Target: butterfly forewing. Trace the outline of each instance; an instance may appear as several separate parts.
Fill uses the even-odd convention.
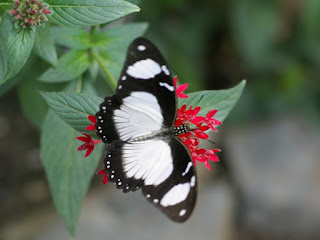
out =
[[[143,38],[138,38],[131,43],[128,50],[125,64],[118,82],[117,91],[116,95],[122,99],[130,95],[133,91],[149,93],[157,99],[162,113],[164,117],[164,121],[163,124],[168,127],[172,125],[175,119],[176,111],[176,99],[175,90],[172,78],[171,73],[166,62],[157,48],[149,41]]]
[[[156,47],[148,40],[142,38],[138,38],[130,44],[127,54],[125,63],[119,79],[116,94],[111,97],[106,97],[104,102],[100,106],[100,111],[96,113],[97,123],[96,127],[98,136],[106,143],[110,143],[114,140],[127,140],[130,138],[147,134],[151,132],[157,131],[164,127],[171,127],[174,122],[176,114],[176,99],[175,90],[171,74],[163,57]]]
[[[97,122],[96,127],[97,135],[108,145],[104,159],[105,170],[110,182],[114,182],[118,188],[126,192],[134,191],[142,187],[144,196],[170,218],[175,221],[182,222],[189,217],[194,207],[196,199],[196,175],[190,154],[187,148],[170,132],[173,128],[177,109],[176,94],[171,73],[162,55],[150,41],[139,37],[131,43],[128,50],[126,60],[118,82],[116,94],[110,97],[106,97],[104,102],[100,106],[100,110],[96,115]],[[167,132],[163,135],[154,135],[160,132]]]

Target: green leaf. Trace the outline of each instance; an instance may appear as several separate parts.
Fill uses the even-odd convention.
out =
[[[93,51],[93,56],[99,64],[101,68],[106,75],[114,86],[116,86],[116,82],[120,75],[121,70],[123,66],[127,49],[130,43],[136,38],[144,34],[148,26],[148,23],[135,23],[131,24],[127,24],[119,26],[112,28],[105,32],[97,32],[93,34],[92,43],[97,46],[98,50]]]
[[[72,49],[78,49],[82,50],[90,48],[92,46],[90,40],[90,34],[89,32],[79,28],[61,27],[52,27],[51,30],[56,42],[61,45],[68,47]]]
[[[50,4],[50,9],[54,12],[48,17],[49,21],[62,26],[79,27],[91,26],[109,22],[124,16],[131,13],[136,12],[140,10],[137,6],[122,0],[103,0],[105,1],[97,0],[71,0],[67,1],[63,0],[46,0],[46,3]]]
[[[90,181],[94,174],[101,156],[102,150],[105,144],[99,144],[95,146],[95,151],[86,158],[84,158],[84,152],[77,151],[77,148],[82,144],[75,137],[81,135],[60,119],[53,111],[49,111],[43,125],[43,129],[41,135],[41,158],[48,180],[53,201],[58,212],[65,224],[71,235],[75,235],[75,229],[80,213],[82,203],[89,186]]]
[[[30,54],[33,47],[35,37],[35,33],[31,30],[25,29],[14,29],[10,31],[7,44],[7,63],[6,72],[4,78],[0,82],[0,84],[4,82],[15,75],[15,74],[19,72],[26,62]]]
[[[196,92],[188,94],[189,98],[182,99],[180,98],[178,103],[180,108],[184,104],[188,106],[201,106],[200,115],[205,116],[207,112],[216,109],[220,110],[216,113],[215,118],[221,121],[224,120],[235,105],[239,99],[242,93],[246,83],[246,81],[244,80],[236,86],[232,88],[224,90],[209,90]]]
[[[55,44],[53,38],[54,35],[51,33],[50,28],[46,27],[47,28],[38,28],[36,33],[35,44],[35,51],[37,54],[39,56],[44,60],[54,66],[56,65],[58,59]]]
[[[7,43],[9,35],[8,33],[11,32],[13,26],[12,25],[11,16],[7,13],[2,17],[0,25],[0,80],[3,79],[7,68]]]
[[[26,66],[28,65],[29,67],[22,70],[17,76],[23,79],[18,86],[18,94],[20,102],[21,107],[24,113],[29,120],[36,126],[40,129],[48,111],[48,107],[44,99],[40,95],[38,91],[57,91],[61,90],[64,86],[64,84],[50,84],[38,81],[37,80],[38,77],[45,68],[49,65],[44,62],[38,58],[31,63],[27,62]],[[9,81],[10,82],[17,77]]]
[[[5,11],[10,9],[12,6],[12,1],[10,0],[2,0],[0,3],[0,18],[1,20],[1,16],[4,15]]]
[[[41,92],[41,94],[47,102],[48,104],[58,116],[66,122],[72,127],[78,131],[82,132],[86,132],[92,136],[92,137],[96,137],[92,131],[85,131],[86,127],[92,123],[88,119],[88,115],[94,115],[99,110],[99,106],[103,101],[103,99],[98,97],[82,94],[77,93],[53,92]]]
[[[86,71],[89,65],[89,59],[88,54],[86,51],[80,50],[71,50],[66,54],[64,55],[59,59],[55,68],[51,68],[49,69],[41,75],[39,79],[42,81],[47,82],[60,82],[69,81],[76,78]]]

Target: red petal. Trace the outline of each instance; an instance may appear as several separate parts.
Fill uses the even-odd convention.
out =
[[[94,148],[95,147],[88,146],[85,156],[85,159],[87,157],[93,152]]]
[[[220,161],[217,155],[213,154],[212,153],[209,157],[209,160],[216,162],[219,162]]]
[[[90,124],[92,125],[87,126],[86,130],[90,131],[91,130],[95,130],[95,124]]]
[[[102,142],[102,140],[92,140],[94,145],[98,144]]]
[[[188,98],[189,96],[185,94],[177,92],[177,97],[180,98]]]
[[[199,137],[203,139],[207,139],[209,136],[205,133],[200,130],[194,130],[194,134],[195,133],[197,137]]]
[[[210,165],[208,161],[205,161],[205,165],[208,170],[212,170],[211,169]]]
[[[86,133],[82,132],[82,134],[86,136],[89,140],[90,138],[90,142],[92,138],[91,137],[91,136]]]
[[[210,127],[205,125],[206,126],[201,126],[200,129],[202,131],[208,131],[206,130],[210,129]]]
[[[90,142],[90,139],[86,138],[88,137],[79,136],[75,138],[77,138],[77,139],[83,142],[87,142],[86,143]]]
[[[217,110],[212,110],[207,113],[206,117],[207,119],[211,119],[215,114],[218,110],[216,109]]]
[[[194,111],[194,115],[197,115],[199,112],[201,108],[200,106],[199,106],[195,108]]]
[[[78,147],[77,151],[81,151],[86,149],[88,145],[87,144],[87,143],[83,144],[82,145]]]
[[[106,174],[104,169],[101,170],[95,174],[99,175],[103,175]]]
[[[187,83],[185,84],[183,84],[176,88],[178,89],[175,91],[179,92],[182,92],[187,89],[189,84]]]
[[[88,118],[88,120],[95,124],[96,123],[96,119],[94,115],[89,115]]]
[[[173,80],[174,82],[175,87],[177,87],[177,76],[175,76]]]
[[[108,181],[108,176],[106,173],[103,178],[103,184],[107,184],[109,180]]]

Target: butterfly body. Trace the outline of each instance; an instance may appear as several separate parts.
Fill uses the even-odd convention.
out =
[[[138,38],[132,42],[129,47],[126,60],[117,87],[116,94],[105,99],[96,115],[97,122],[96,127],[97,134],[104,143],[108,144],[104,158],[105,171],[107,172],[109,181],[115,183],[117,188],[127,192],[134,191],[141,188],[145,198],[174,221],[182,222],[189,218],[195,205],[197,189],[195,169],[189,151],[183,143],[179,140],[178,135],[190,131],[187,125],[174,126],[177,110],[177,100],[175,88],[171,74],[163,57],[153,44],[146,39]]]

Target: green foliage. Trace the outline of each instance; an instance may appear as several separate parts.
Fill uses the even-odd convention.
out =
[[[85,159],[82,152],[78,152],[77,149],[80,143],[75,137],[80,135],[80,133],[74,130],[63,121],[52,111],[50,111],[47,116],[44,122],[41,134],[41,158],[48,180],[54,203],[61,217],[70,233],[73,235],[75,234],[75,227],[80,214],[81,206],[89,185],[90,181],[96,170],[103,148],[102,144],[97,146],[94,152]]]
[[[244,80],[236,86],[230,89],[222,90],[209,90],[190,93],[188,98],[183,99],[179,99],[179,106],[185,104],[188,106],[201,106],[201,111],[200,109],[199,115],[205,116],[208,111],[215,109],[219,110],[215,116],[216,119],[223,121],[238,101],[244,89],[246,81]]]
[[[54,66],[57,64],[58,57],[57,56],[57,52],[56,50],[54,38],[53,39],[54,33],[50,32],[50,28],[41,28],[37,30],[35,40],[34,49],[38,56],[39,56],[44,60]]]
[[[81,27],[92,26],[112,21],[119,18],[131,13],[136,12],[140,10],[137,6],[122,0],[103,0],[105,1],[97,0],[71,0],[67,1],[63,0],[46,0],[46,3],[48,3],[53,11],[53,14],[48,17],[50,21],[56,24],[64,26],[75,27]]]
[[[2,84],[19,72],[27,60],[29,56],[33,46],[34,40],[34,32],[30,30],[24,29],[14,29],[11,22],[8,14],[5,14],[1,22],[0,29],[0,54],[1,52],[0,61],[0,84]]]
[[[52,68],[49,69],[40,76],[39,79],[40,80],[44,82],[61,82],[70,81],[78,77],[86,71],[89,65],[89,56],[87,51],[81,50],[71,50],[60,58],[57,62],[56,67]]]
[[[83,94],[75,93],[69,93],[61,92],[57,93],[53,92],[42,92],[41,94],[47,102],[51,109],[63,120],[76,130],[80,132],[86,132],[85,128],[92,123],[88,119],[88,115],[94,115],[99,109],[99,104],[103,102],[103,99],[95,96],[91,96]],[[95,137],[95,134],[91,131],[87,134],[92,134],[92,137]]]

